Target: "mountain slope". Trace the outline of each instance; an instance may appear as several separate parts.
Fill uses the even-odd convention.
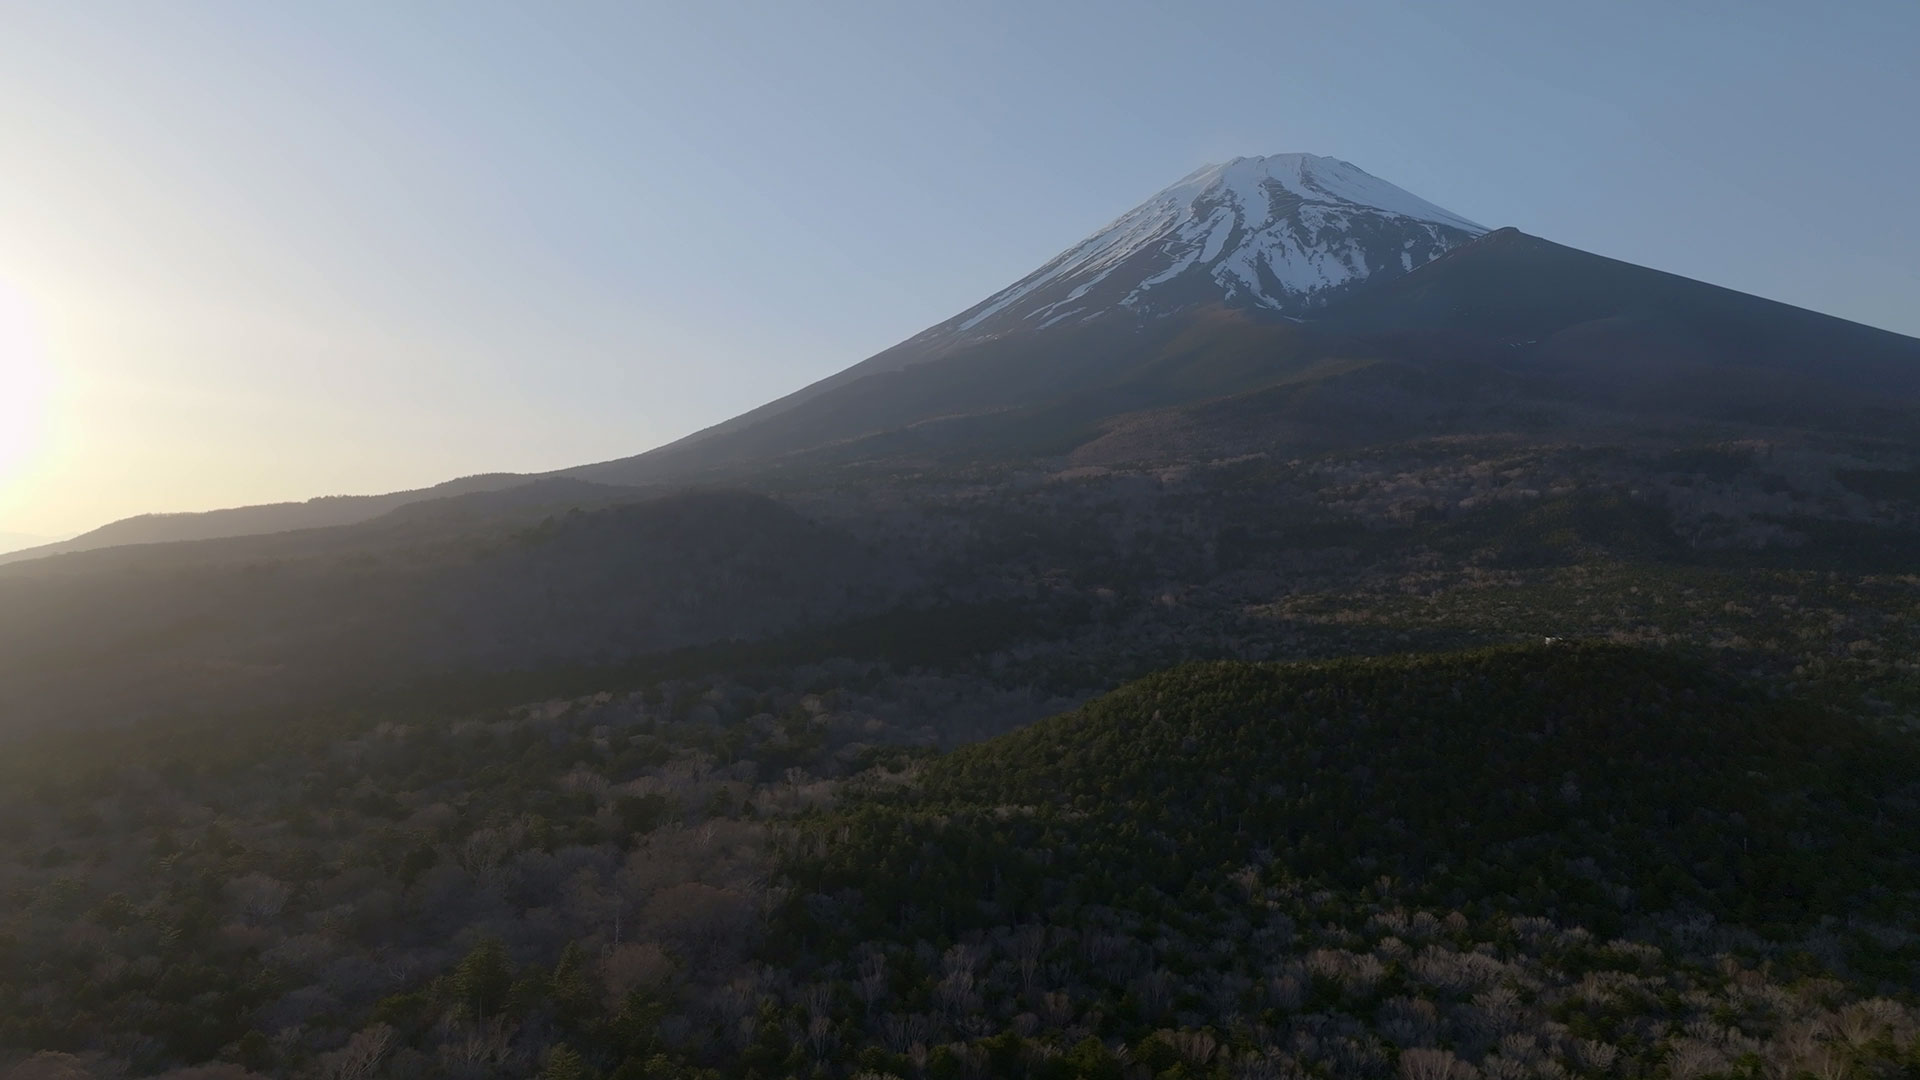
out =
[[[1402,275],[1486,230],[1340,160],[1304,154],[1283,154],[1206,166],[1168,187],[1019,281],[947,320],[834,376],[646,455],[576,469],[578,475],[603,482],[628,483],[775,455],[939,416],[1032,404],[1078,387],[1098,386],[1180,333],[1195,312],[1223,308],[1247,313],[1250,321],[1302,318],[1371,282]],[[921,380],[924,367],[943,360],[955,366]],[[989,399],[968,398],[964,392],[985,390]]]
[[[1714,418],[1783,424],[1831,421],[1849,424],[1868,419],[1861,411],[1879,411],[1882,423],[1909,412],[1920,397],[1920,340],[1570,248],[1505,228],[1455,250],[1419,271],[1359,293],[1327,311],[1319,324],[1330,332],[1409,335],[1556,377],[1584,395],[1625,407],[1679,409]]]
[[[1617,426],[1644,417],[1909,437],[1920,435],[1920,341],[1500,229],[1491,233],[1339,162],[1293,154],[1210,167],[1188,177],[999,294],[863,363],[738,418],[642,456],[575,469],[583,478],[620,484],[821,460],[927,453],[1000,457],[1029,445],[1057,447],[1127,426],[1130,457],[1155,458],[1154,433],[1178,435],[1165,449],[1231,442],[1228,453],[1260,448],[1265,405],[1292,410],[1270,430],[1276,446],[1337,445],[1503,427],[1522,417],[1536,428],[1577,413],[1585,423]],[[1209,429],[1200,403],[1286,384],[1295,389],[1233,405],[1231,423]],[[1340,376],[1335,393],[1297,384],[1302,373],[1318,369]],[[1143,422],[1131,414],[1174,408],[1189,411]],[[1031,434],[1050,423],[1060,434],[1034,442]]]
[[[1379,283],[1330,306],[1302,329],[1313,337],[1287,352],[1267,351],[1264,375],[1309,369],[1321,378],[1249,378],[1240,391],[1108,419],[1073,455],[1077,463],[1098,464],[1243,454],[1265,449],[1343,447],[1459,433],[1513,432],[1535,437],[1582,437],[1700,426],[1720,437],[1756,437],[1797,430],[1888,439],[1907,444],[1920,440],[1920,340],[1556,244],[1509,228],[1487,234],[1402,277]],[[1242,337],[1242,349],[1267,349]]]
[[[1910,440],[1920,436],[1920,340],[1565,247],[1505,228],[1470,242],[1420,268],[1354,292],[1305,321],[1272,320],[1217,304],[1139,320],[1101,319],[976,342],[912,366],[861,376],[697,442],[576,471],[603,482],[640,482],[691,473],[854,460],[1046,457],[1099,440],[1088,464],[1362,445],[1462,432],[1613,432],[1679,423],[1714,425],[1724,438],[1761,430],[1805,429]]]

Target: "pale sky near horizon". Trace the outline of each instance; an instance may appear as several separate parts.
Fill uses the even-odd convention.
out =
[[[411,488],[474,472],[543,470],[638,453],[834,372],[983,298],[1202,162],[1299,150],[1339,157],[1466,217],[1898,331],[1920,335],[1920,3],[1350,1],[1346,2],[590,3],[370,2],[0,2],[0,531],[59,538],[126,515]]]

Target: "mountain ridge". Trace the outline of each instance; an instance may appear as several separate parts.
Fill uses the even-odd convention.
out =
[[[491,473],[462,477],[425,487],[370,495],[328,495],[297,501],[248,505],[204,511],[146,513],[116,520],[72,538],[8,551],[0,551],[0,565],[64,554],[130,545],[195,541],[359,524],[414,503],[503,490],[533,481],[532,475]]]

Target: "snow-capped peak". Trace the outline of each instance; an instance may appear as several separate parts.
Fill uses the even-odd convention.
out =
[[[1161,193],[1158,197],[1189,192],[1195,197],[1216,186],[1225,186],[1239,197],[1259,205],[1268,181],[1309,202],[1339,203],[1437,224],[1449,225],[1477,235],[1486,231],[1485,227],[1429,203],[1342,160],[1308,154],[1281,154],[1261,157],[1239,157],[1223,164],[1204,166]],[[1258,211],[1263,215],[1270,209],[1270,201]]]
[[[924,335],[970,339],[1091,319],[1115,312],[1149,315],[1206,303],[1221,303],[1299,318],[1367,279],[1400,275],[1487,231],[1484,227],[1419,198],[1344,161],[1307,153],[1238,158],[1196,170],[1006,289]]]

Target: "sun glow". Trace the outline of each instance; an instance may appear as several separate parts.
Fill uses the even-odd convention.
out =
[[[21,483],[44,447],[51,407],[53,376],[52,367],[29,300],[20,290],[0,281],[0,491]]]

